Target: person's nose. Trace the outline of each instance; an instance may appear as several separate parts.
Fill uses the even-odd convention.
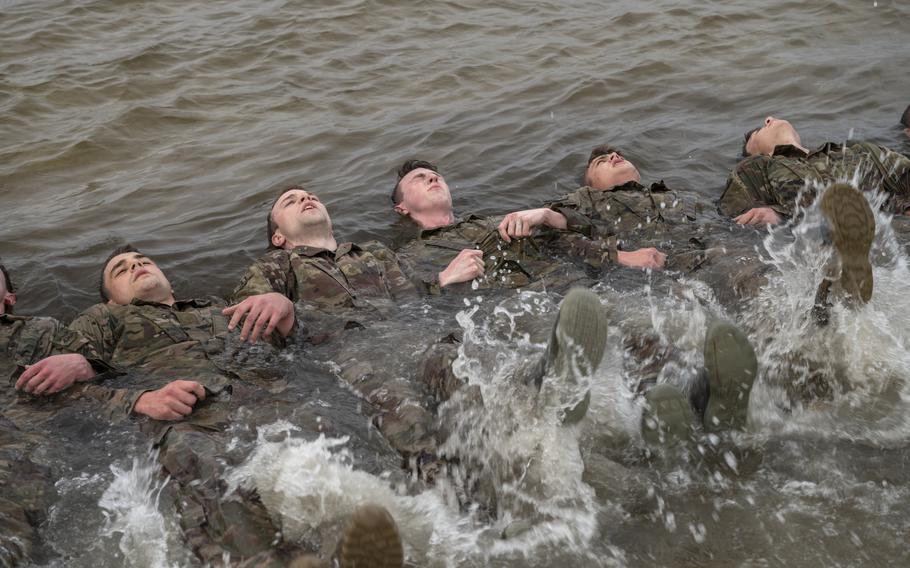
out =
[[[431,174],[428,178],[429,184],[433,184],[438,182],[439,178],[438,174]]]
[[[773,116],[767,116],[764,122],[765,126],[767,126],[769,125],[775,120]]]

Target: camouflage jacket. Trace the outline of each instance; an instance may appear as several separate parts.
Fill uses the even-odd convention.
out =
[[[389,304],[391,301],[417,295],[417,291],[411,281],[403,272],[394,253],[376,241],[361,244],[343,243],[334,251],[304,246],[289,250],[272,250],[261,257],[249,268],[232,295],[236,302],[253,295],[274,292],[281,293],[293,301],[320,308],[356,308]]]
[[[137,300],[128,305],[97,304],[82,313],[71,323],[70,328],[88,340],[91,347],[99,356],[116,368],[147,378],[149,388],[123,389],[111,393],[108,405],[119,408],[121,415],[129,415],[140,395],[177,379],[198,381],[210,392],[216,393],[230,389],[230,380],[236,376],[232,369],[218,362],[225,350],[229,319],[220,312],[225,304],[216,299],[177,301],[174,306]]]
[[[112,415],[118,413],[123,405],[119,402],[133,394],[125,389],[115,389],[95,383],[109,375],[115,375],[116,371],[83,335],[68,328],[54,318],[0,315],[0,374],[6,377],[9,389],[0,399],[0,413],[17,422],[37,410],[30,402],[47,397],[36,397],[23,393],[14,393],[12,387],[27,365],[34,364],[49,356],[72,353],[81,354],[87,359],[99,376],[88,382],[78,382],[56,397],[84,398],[101,401]]]
[[[707,247],[705,235],[708,230],[704,223],[717,217],[714,206],[696,193],[669,189],[663,182],[654,183],[647,187],[633,181],[607,191],[583,187],[558,200],[547,203],[546,206],[563,214],[571,225],[578,225],[578,230],[594,235],[612,235],[618,250],[632,250],[648,247],[655,247],[668,254],[668,269],[692,270],[699,263],[700,249]],[[590,226],[583,228],[585,221]]]
[[[398,256],[408,273],[418,280],[433,293],[440,293],[438,276],[463,249],[479,249],[484,252],[485,276],[477,282],[482,288],[497,287],[511,288],[524,287],[536,282],[553,283],[578,280],[584,276],[584,270],[574,269],[558,256],[567,257],[598,268],[606,261],[615,260],[615,246],[611,239],[589,239],[584,235],[569,231],[543,230],[529,238],[513,239],[509,244],[499,236],[498,227],[501,217],[493,218],[469,214],[444,227],[419,231],[417,238],[404,245],[398,252]],[[578,226],[584,231],[590,224],[586,221]]]
[[[4,377],[10,378],[22,371],[26,365],[31,365],[49,356],[70,353],[78,353],[97,364],[101,364],[98,356],[91,349],[88,341],[79,334],[68,329],[54,318],[22,317],[5,314],[0,316],[0,372]]]
[[[812,181],[823,186],[838,181],[854,182],[862,190],[881,189],[889,195],[882,209],[891,213],[902,214],[910,205],[910,158],[872,143],[857,141],[850,141],[845,144],[827,143],[808,153],[790,145],[777,146],[772,156],[752,156],[741,161],[731,173],[718,204],[722,214],[733,217],[757,207],[770,207],[780,214],[786,216],[792,216],[799,193],[803,190],[801,205],[805,206],[813,201],[815,188]]]

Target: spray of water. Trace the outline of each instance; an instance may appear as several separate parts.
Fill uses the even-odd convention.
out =
[[[153,454],[142,458],[133,458],[131,469],[124,469],[116,465],[110,467],[114,477],[97,504],[105,514],[106,522],[102,534],[110,539],[119,536],[119,549],[127,565],[138,567],[168,567],[168,538],[169,528],[159,509],[160,494],[168,482],[161,479],[160,470]]]
[[[812,315],[816,289],[834,249],[824,244],[825,222],[816,203],[799,212],[802,220],[794,226],[770,231],[764,245],[775,271],[744,317],[743,325],[750,329],[760,358],[760,380],[752,396],[751,417],[758,427],[772,431],[810,432],[889,445],[906,440],[910,430],[907,418],[907,392],[906,370],[910,364],[910,326],[905,318],[894,316],[910,309],[910,278],[905,257],[891,227],[891,216],[880,211],[885,194],[867,192],[866,196],[875,214],[876,234],[871,253],[875,286],[872,300],[865,306],[849,306],[837,299],[830,312],[830,323],[819,327]],[[825,188],[813,187],[819,194]]]

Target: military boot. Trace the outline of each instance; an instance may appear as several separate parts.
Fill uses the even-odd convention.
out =
[[[553,376],[563,378],[571,386],[577,386],[581,377],[591,375],[600,363],[605,349],[608,329],[607,318],[597,296],[588,290],[574,287],[567,295],[563,301],[553,328],[544,362],[544,370]],[[563,420],[567,424],[577,423],[584,417],[590,403],[590,391],[586,391],[581,401],[566,409]],[[539,378],[536,385],[540,387]]]
[[[654,445],[664,444],[669,446],[688,440],[693,430],[695,419],[695,415],[689,401],[678,388],[666,383],[660,383],[649,389],[645,394],[646,403],[643,411],[641,425],[643,438],[648,443]]]
[[[856,302],[865,303],[871,299],[873,288],[873,275],[869,256],[871,246],[875,233],[875,222],[873,213],[869,204],[861,192],[848,184],[838,183],[829,186],[820,198],[820,208],[827,222],[828,235],[837,252],[840,269],[838,278],[835,271],[832,279],[839,284],[846,296]]]
[[[340,548],[339,560],[341,568],[401,568],[404,563],[403,545],[395,521],[385,508],[374,504],[366,504],[357,508],[351,516],[345,528]]]
[[[733,325],[723,321],[715,321],[710,327],[706,336],[704,350],[705,369],[708,381],[709,394],[704,419],[705,427],[710,430],[731,429],[743,429],[746,424],[749,398],[752,386],[757,375],[757,361],[755,353],[745,334]]]

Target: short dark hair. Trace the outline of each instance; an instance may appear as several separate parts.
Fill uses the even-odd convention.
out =
[[[744,135],[744,139],[742,147],[741,152],[742,157],[747,157],[750,155],[747,149],[747,145],[752,135],[756,132],[762,128],[758,127],[747,131]]]
[[[143,254],[139,250],[129,243],[116,247],[113,251],[107,258],[103,264],[101,269],[101,273],[99,283],[99,295],[103,303],[110,302],[109,294],[105,286],[104,277],[106,268],[113,258],[122,254],[131,253],[136,253]]]
[[[593,161],[599,157],[615,153],[619,154],[621,156],[623,155],[622,151],[618,148],[610,144],[602,144],[592,149],[589,156],[584,170],[582,173],[582,183],[586,185],[588,184],[587,171]]]
[[[909,128],[910,128],[910,105],[908,105],[908,106],[905,110],[901,118],[901,123],[904,127]]]
[[[271,250],[279,248],[272,243],[272,237],[278,229],[277,223],[274,220],[272,214],[274,207],[283,195],[288,192],[294,190],[308,191],[300,185],[293,185],[281,189],[272,201],[267,211],[267,238],[268,244],[267,248]]]
[[[407,174],[416,169],[423,168],[440,174],[438,167],[434,163],[422,160],[412,159],[406,161],[398,168],[397,175],[397,180],[392,192],[391,197],[393,204],[397,205],[404,199],[400,188],[400,182]]]

